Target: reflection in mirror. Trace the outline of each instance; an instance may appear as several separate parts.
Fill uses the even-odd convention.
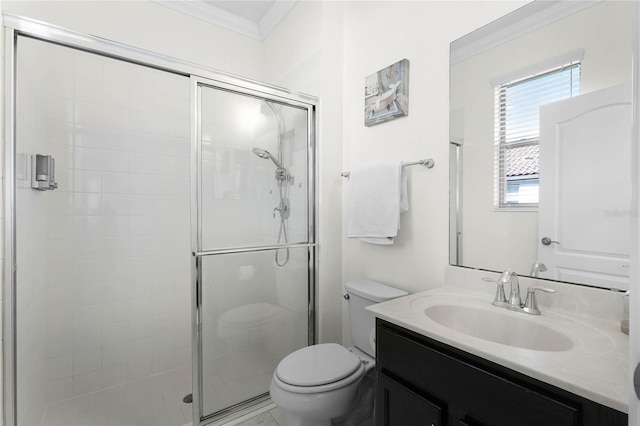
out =
[[[600,287],[625,290],[629,288],[629,228],[631,216],[631,114],[632,2],[550,2],[536,1],[450,44],[451,46],[450,136],[451,194],[450,262],[454,265],[496,271],[511,269],[522,275]]]

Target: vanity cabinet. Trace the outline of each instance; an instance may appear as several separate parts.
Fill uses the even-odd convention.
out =
[[[627,426],[626,414],[599,404],[450,346],[378,319],[376,345],[376,426],[407,426],[411,425],[442,426],[613,426]]]

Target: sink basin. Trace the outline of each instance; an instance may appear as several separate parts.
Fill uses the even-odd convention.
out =
[[[520,318],[510,313],[508,311],[502,312],[495,310],[480,309],[469,306],[445,305],[435,305],[424,309],[425,313],[430,319],[443,326],[470,336],[492,342],[519,348],[542,351],[566,351],[573,347],[573,341],[563,334],[548,327],[524,318]]]

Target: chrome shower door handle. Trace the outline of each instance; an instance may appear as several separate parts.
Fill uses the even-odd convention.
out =
[[[557,241],[555,241],[548,237],[544,237],[541,239],[541,243],[546,246],[548,246],[555,243],[556,244],[561,244]]]

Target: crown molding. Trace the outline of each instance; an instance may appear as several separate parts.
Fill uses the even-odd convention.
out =
[[[599,3],[604,0],[573,1],[559,0],[552,1],[536,0],[496,20],[451,43],[451,64],[455,64],[533,31]]]
[[[258,24],[259,31],[261,40],[265,40],[268,36],[288,14],[296,4],[298,0],[276,0]]]
[[[224,28],[260,41],[264,40],[290,11],[294,7],[298,0],[286,1],[275,1],[260,22],[255,22],[200,0],[188,0],[184,1],[166,0],[151,0],[156,3],[178,12],[194,17]]]

